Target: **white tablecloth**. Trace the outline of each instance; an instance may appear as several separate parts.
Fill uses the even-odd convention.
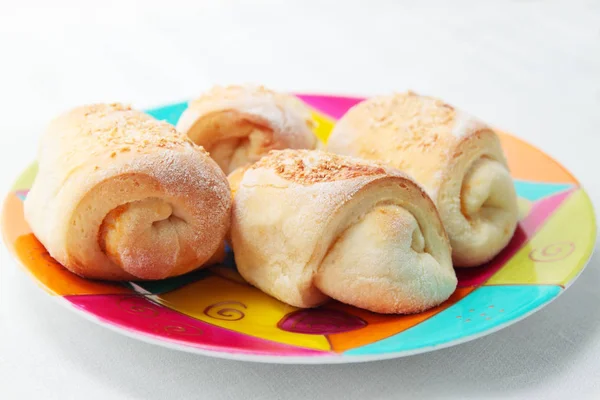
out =
[[[372,1],[286,1],[278,2],[190,1],[188,5],[172,0],[157,2],[99,2],[95,10],[75,1],[76,9],[60,2],[1,1],[0,9],[0,186],[3,194],[23,167],[33,160],[36,140],[48,119],[71,106],[94,101],[125,101],[141,107],[188,99],[214,83],[257,82],[282,90],[353,94],[371,94],[408,89],[439,96],[535,144],[562,162],[583,182],[596,205],[600,200],[598,149],[600,138],[600,2],[519,2],[452,1],[418,2]],[[596,255],[578,281],[559,299],[533,316],[496,334],[460,346],[408,358],[364,364],[329,366],[277,366],[228,361],[178,352],[138,342],[81,319],[53,302],[15,265],[2,245],[0,276],[0,399],[100,399],[367,398],[478,398],[494,397],[542,399],[591,397],[600,387],[600,256]]]

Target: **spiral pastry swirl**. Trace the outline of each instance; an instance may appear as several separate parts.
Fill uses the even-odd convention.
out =
[[[312,150],[283,150],[270,153],[252,166],[232,175],[231,185],[234,192],[231,238],[237,266],[240,273],[249,283],[284,302],[297,307],[314,307],[332,298],[345,303],[380,313],[415,313],[437,305],[449,297],[456,288],[457,280],[452,266],[450,246],[434,204],[420,186],[399,171],[374,163]]]
[[[275,92],[260,86],[245,86],[234,85],[225,87],[216,86],[192,102],[182,115],[177,125],[178,130],[188,135],[194,143],[203,146],[223,170],[228,174],[237,168],[257,161],[272,149],[314,149],[317,141],[312,129],[313,122],[308,108],[298,99],[291,95]]]
[[[465,267],[478,266],[488,261],[500,252],[508,243],[516,228],[518,213],[516,193],[498,137],[494,131],[478,120],[437,99],[417,95],[410,92],[372,98],[356,105],[341,118],[330,135],[326,148],[335,153],[382,161],[407,173],[425,188],[437,207],[452,245],[454,266]]]

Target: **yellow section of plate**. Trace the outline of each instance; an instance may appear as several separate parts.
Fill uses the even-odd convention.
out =
[[[549,219],[537,234],[498,271],[485,285],[530,284],[557,284],[564,285],[573,280],[585,265],[594,245],[594,240],[589,240],[595,236],[595,226],[593,209],[589,198],[583,190],[578,190],[569,197]]]
[[[195,318],[214,325],[264,339],[296,346],[321,350],[330,350],[330,344],[324,335],[317,335],[293,333],[281,330],[276,326],[286,315],[299,309],[285,304],[246,284],[240,284],[218,276],[211,276],[193,283],[180,289],[157,296],[153,299],[170,308]]]
[[[333,119],[323,114],[313,110],[312,115],[313,119],[316,123],[316,128],[315,126],[313,130],[316,136],[324,143],[327,139],[333,128],[335,123]]]

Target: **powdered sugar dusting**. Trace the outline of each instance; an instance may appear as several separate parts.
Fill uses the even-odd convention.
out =
[[[150,176],[158,181],[162,189],[168,192],[172,196],[181,196],[189,198],[197,197],[198,193],[210,192],[216,199],[214,206],[220,209],[225,209],[229,207],[230,199],[230,193],[224,174],[205,152],[198,152],[196,148],[191,147],[181,150],[163,149],[153,154],[133,158],[129,161],[106,170],[98,171],[96,176],[90,179],[97,180],[102,180],[128,173],[141,173]],[[198,210],[198,212],[206,212],[206,210]]]
[[[486,125],[481,121],[465,112],[460,111],[456,113],[454,124],[452,129],[452,133],[455,137],[460,138],[468,136],[475,133],[480,130],[486,128]]]
[[[240,112],[258,117],[266,121],[272,129],[282,134],[293,134],[306,133],[314,125],[309,109],[295,96],[272,91],[262,86],[248,85],[233,85],[224,87],[217,86],[189,104],[189,108],[198,112],[200,117],[211,112],[227,110],[236,110]]]

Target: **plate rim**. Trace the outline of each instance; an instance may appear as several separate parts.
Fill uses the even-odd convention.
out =
[[[402,358],[427,353],[452,347],[470,342],[487,336],[502,330],[523,320],[544,308],[561,296],[576,281],[586,268],[596,250],[595,245],[584,265],[576,276],[554,296],[547,301],[528,311],[512,319],[487,330],[453,340],[437,345],[424,346],[416,349],[366,355],[357,355],[341,353],[327,352],[323,355],[315,355],[301,356],[257,354],[250,353],[213,350],[195,346],[182,344],[165,338],[157,339],[153,335],[139,332],[114,323],[106,321],[94,314],[85,311],[63,297],[49,293],[34,280],[34,285],[48,296],[55,302],[86,320],[111,331],[145,343],[183,352],[224,359],[254,363],[298,365],[314,365],[353,364]],[[10,252],[13,262],[21,265],[19,269],[27,275],[32,275],[27,269],[16,257],[14,253]]]

